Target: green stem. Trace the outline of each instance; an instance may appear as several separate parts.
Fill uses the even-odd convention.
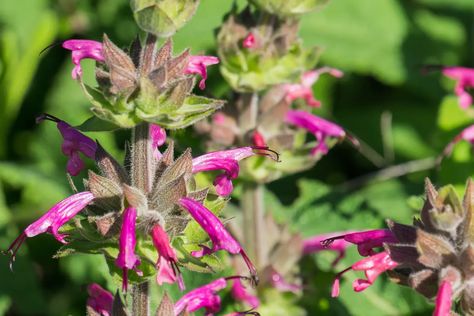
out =
[[[137,316],[149,316],[149,282],[145,282],[137,285],[133,285],[132,290],[132,315]]]
[[[243,184],[243,191],[241,203],[241,207],[243,212],[243,218],[244,248],[258,270],[264,262],[264,244],[263,240],[264,232],[264,218],[265,214],[264,205],[264,186],[261,184],[247,182]]]

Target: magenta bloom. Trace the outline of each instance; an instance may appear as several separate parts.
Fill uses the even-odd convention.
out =
[[[452,298],[453,291],[452,286],[450,282],[446,280],[444,280],[439,287],[438,292],[435,303],[436,304],[433,316],[450,316],[451,314]]]
[[[7,251],[12,257],[12,261],[14,261],[16,253],[26,238],[35,236],[42,233],[50,233],[60,242],[65,244],[67,235],[61,234],[58,233],[59,228],[72,218],[89,204],[94,198],[93,194],[91,192],[85,191],[73,195],[61,201],[55,205],[36,221],[29,225],[24,231],[10,246]]]
[[[290,124],[300,127],[307,130],[307,131],[315,136],[318,142],[317,146],[311,151],[312,155],[315,155],[319,153],[323,155],[327,154],[328,150],[329,150],[326,144],[326,140],[329,138],[334,138],[343,139],[346,135],[345,131],[339,126],[335,124],[324,119],[307,112],[298,110],[289,110],[286,115],[285,121]]]
[[[96,312],[103,316],[108,316],[112,314],[112,310],[114,298],[112,294],[104,289],[99,285],[95,283],[89,285],[87,289],[89,297],[87,301],[87,306],[91,307]]]
[[[37,118],[37,123],[38,123],[44,120],[49,120],[57,123],[57,127],[63,138],[63,142],[61,148],[63,154],[70,158],[67,163],[67,170],[70,175],[74,176],[78,175],[85,166],[83,161],[80,156],[80,152],[88,158],[94,159],[97,148],[97,143],[74,128],[67,123],[55,117],[48,114],[43,114]]]
[[[457,81],[454,92],[458,96],[459,100],[459,104],[461,108],[466,109],[473,104],[473,100],[471,94],[466,90],[470,88],[474,88],[474,69],[470,68],[460,67],[444,67],[441,72],[446,76]]]
[[[231,293],[233,297],[236,301],[240,301],[243,302],[249,306],[253,309],[257,308],[260,304],[260,302],[257,296],[255,296],[248,292],[242,283],[240,279],[234,279],[232,286]]]
[[[256,270],[239,243],[235,240],[225,228],[221,221],[209,210],[204,206],[198,202],[190,198],[185,197],[180,199],[180,205],[187,210],[196,221],[203,229],[208,234],[213,246],[211,249],[203,245],[201,250],[192,252],[191,254],[196,257],[201,257],[215,252],[221,250],[225,250],[232,254],[241,254],[248,267],[252,277],[256,278]]]
[[[232,192],[233,188],[232,180],[238,177],[239,171],[239,161],[241,160],[257,154],[252,147],[243,147],[229,150],[212,152],[193,159],[193,167],[192,172],[196,173],[204,171],[221,170],[225,171],[214,179],[214,184],[219,195],[226,196]]]
[[[444,157],[445,157],[450,155],[455,145],[459,142],[463,140],[467,141],[468,142],[472,145],[474,145],[474,125],[471,125],[461,131],[444,149],[442,153],[438,159],[440,163]]]
[[[160,286],[164,283],[169,283],[171,284],[177,282],[181,290],[185,289],[184,288],[184,283],[179,271],[177,263],[178,261],[177,256],[175,250],[171,246],[169,238],[167,234],[159,224],[156,224],[152,229],[150,233],[152,238],[153,243],[159,255],[157,266],[157,282]]]
[[[139,274],[141,273],[137,268],[140,263],[139,257],[135,254],[136,240],[136,236],[135,229],[136,223],[137,213],[136,209],[132,207],[127,207],[123,213],[123,217],[119,241],[119,253],[117,258],[115,262],[116,265],[123,270],[123,290],[126,291],[128,282],[128,270],[133,269]]]
[[[333,239],[330,237],[338,236],[342,234],[336,233],[332,233],[328,234],[317,235],[303,240],[303,254],[306,255],[321,251],[327,250],[336,252],[338,255],[334,261],[333,260],[332,266],[334,266],[345,256],[346,250],[350,243],[343,239],[336,239],[328,243],[323,245],[323,242],[329,239]]]
[[[256,46],[256,39],[253,33],[251,32],[250,32],[243,41],[242,44],[243,47],[248,49],[253,48]]]
[[[353,283],[353,289],[357,292],[363,291],[371,285],[374,284],[373,283],[380,274],[388,270],[394,269],[398,264],[398,263],[392,260],[387,252],[384,251],[379,253],[372,255],[359,261],[355,263],[350,267],[341,272],[337,275],[333,285],[332,294],[333,297],[337,297],[339,294],[339,280],[342,274],[350,270],[359,271],[364,271],[366,279],[356,279]]]
[[[298,293],[302,288],[300,285],[287,282],[281,274],[274,270],[273,270],[271,274],[271,283],[273,287],[282,292],[287,292]]]
[[[382,247],[384,243],[396,243],[397,240],[391,231],[387,229],[378,229],[374,230],[358,232],[354,232],[334,237],[332,237],[322,241],[322,245],[325,247],[330,247],[335,241],[342,240],[357,245],[359,254],[362,256],[367,256],[375,254],[372,248]]]
[[[219,278],[208,284],[201,287],[195,289],[189,292],[179,299],[176,303],[174,307],[175,315],[179,315],[181,312],[186,311],[190,313],[197,311],[199,309],[204,308],[206,312],[205,311],[205,315],[210,316],[219,311],[221,307],[221,300],[217,293],[219,291],[223,289],[227,286],[227,280],[224,278]]]
[[[343,76],[343,72],[339,70],[332,68],[328,67],[324,67],[319,69],[311,71],[306,72],[302,75],[301,79],[301,83],[295,84],[287,84],[283,85],[286,94],[285,99],[288,103],[290,103],[297,99],[301,98],[305,100],[308,105],[314,107],[320,107],[321,102],[315,99],[313,93],[312,89],[312,85],[318,80],[320,75],[324,73],[328,73],[333,76],[339,78]]]
[[[102,44],[103,43],[91,40],[71,39],[72,40],[67,40],[62,43],[62,47],[72,51],[72,61],[75,66],[72,71],[72,78],[75,79],[82,77],[82,69],[80,63],[82,59],[88,58],[93,59],[100,62],[104,61],[102,50]]]
[[[205,89],[205,82],[207,78],[207,66],[213,65],[219,63],[219,59],[214,56],[190,56],[189,63],[185,71],[186,74],[199,74],[202,78],[199,84],[199,88],[202,90]]]
[[[165,129],[162,128],[158,125],[154,124],[150,124],[150,131],[149,129],[150,136],[152,141],[153,155],[157,160],[161,158],[162,156],[161,152],[159,151],[158,147],[162,146],[165,142],[167,137]]]

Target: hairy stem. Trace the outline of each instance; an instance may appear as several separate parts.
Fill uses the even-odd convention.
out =
[[[149,285],[148,281],[143,283],[132,286],[132,315],[137,316],[149,316]]]
[[[142,123],[133,128],[132,135],[132,141],[131,164],[132,168],[131,173],[132,181],[132,185],[147,194],[151,189],[153,177],[153,162],[151,141],[149,133],[149,123]]]
[[[257,184],[247,182],[243,184],[243,191],[241,203],[241,207],[243,212],[243,223],[244,243],[244,247],[246,251],[256,267],[259,268],[264,261],[263,255],[264,239],[263,241],[264,231],[264,217],[265,213],[264,206],[264,186],[261,184]]]

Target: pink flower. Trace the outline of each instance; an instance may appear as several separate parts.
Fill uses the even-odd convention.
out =
[[[219,291],[223,289],[227,286],[227,280],[224,278],[219,278],[208,284],[201,287],[195,289],[189,292],[182,297],[176,302],[174,307],[175,315],[179,315],[181,312],[186,311],[190,313],[197,311],[199,309],[204,308],[206,312],[205,315],[211,316],[215,313],[219,311],[221,307],[221,300],[217,293]]]
[[[199,88],[202,90],[205,89],[205,82],[207,78],[207,66],[213,65],[219,63],[219,59],[214,56],[191,56],[187,67],[185,71],[186,74],[200,74],[202,78],[199,84]]]
[[[440,163],[444,157],[449,156],[451,153],[455,145],[462,140],[464,140],[468,142],[472,145],[474,145],[474,125],[471,125],[461,131],[450,143],[448,143],[441,154],[438,159],[438,163]]]
[[[255,146],[260,147],[267,147],[264,136],[257,130],[255,130],[252,135],[252,141]]]
[[[307,130],[307,131],[315,136],[318,142],[317,146],[311,151],[312,155],[317,155],[319,152],[323,155],[327,154],[328,150],[329,150],[326,144],[326,140],[331,137],[334,138],[343,139],[346,135],[345,131],[339,126],[335,124],[324,119],[307,112],[298,110],[289,110],[286,115],[285,121],[290,124],[300,127]]]
[[[249,306],[253,309],[257,308],[260,304],[258,297],[249,293],[242,283],[240,279],[234,279],[231,292],[233,297],[235,300],[243,302]]]
[[[7,252],[11,254],[11,260],[10,267],[15,258],[15,256],[18,250],[27,237],[33,237],[42,233],[50,233],[60,242],[65,244],[67,243],[65,239],[67,235],[58,233],[59,228],[72,218],[89,204],[94,198],[93,194],[91,192],[85,191],[73,195],[61,201],[55,205],[36,221],[29,225],[24,231],[10,246],[7,251]]]
[[[103,316],[108,316],[112,314],[112,310],[114,298],[112,294],[104,289],[99,285],[95,283],[89,285],[87,289],[89,296],[87,302],[87,306],[91,307],[96,312]]]
[[[72,71],[72,78],[75,79],[82,77],[82,69],[80,63],[82,59],[88,58],[93,59],[97,61],[103,62],[104,60],[102,49],[102,44],[103,43],[91,40],[71,39],[72,40],[67,40],[62,43],[62,47],[72,51],[72,61],[75,66]]]
[[[158,148],[164,144],[166,140],[166,131],[158,125],[154,124],[150,124],[150,129],[149,131],[152,142],[153,154],[156,160],[161,159],[162,155]]]
[[[433,316],[450,316],[451,314],[452,298],[453,291],[452,286],[450,282],[446,280],[444,280],[439,287],[435,303],[436,304]]]
[[[342,240],[357,245],[360,256],[368,256],[374,254],[373,248],[382,247],[384,243],[394,243],[398,242],[398,241],[390,230],[386,229],[377,229],[375,230],[366,231],[358,232],[353,232],[346,234],[334,237],[329,238],[321,242],[324,247],[330,247],[335,241]]]
[[[204,206],[198,202],[190,198],[184,197],[186,198],[181,198],[179,202],[182,207],[186,209],[208,235],[214,247],[210,248],[203,246],[201,250],[192,252],[191,254],[196,257],[201,257],[221,250],[225,250],[232,254],[240,254],[246,263],[253,278],[256,282],[256,270],[239,243],[235,240],[225,228],[221,221],[210,211]]]
[[[152,238],[153,243],[159,255],[157,266],[158,270],[157,275],[157,282],[160,286],[164,283],[169,283],[171,284],[177,282],[181,290],[185,289],[184,288],[184,283],[177,264],[178,260],[175,250],[171,246],[170,241],[168,236],[161,226],[162,225],[156,224],[152,229],[150,233]]]
[[[219,195],[226,196],[232,192],[233,188],[232,180],[238,177],[239,171],[239,161],[241,160],[258,154],[261,155],[272,157],[272,151],[265,147],[243,147],[234,149],[213,152],[197,157],[193,159],[193,167],[192,172],[195,173],[206,171],[219,170],[223,170],[224,172],[216,177],[214,183],[216,191]]]
[[[329,250],[332,251],[337,252],[338,256],[336,258],[332,263],[332,266],[335,266],[345,255],[346,249],[351,244],[343,239],[336,239],[324,245],[323,244],[324,241],[332,238],[341,234],[335,233],[331,234],[327,234],[317,235],[303,240],[303,254],[306,255],[321,251]]]
[[[471,105],[472,105],[473,101],[471,94],[466,90],[470,88],[474,88],[474,69],[462,67],[442,67],[442,73],[446,76],[457,81],[454,91],[459,99],[459,103],[461,108],[466,109]]]
[[[253,33],[251,32],[250,32],[243,41],[242,44],[243,47],[248,49],[253,48],[256,46],[256,39]]]
[[[332,68],[328,67],[324,67],[319,69],[311,71],[306,72],[302,75],[301,79],[301,83],[295,84],[287,84],[283,85],[286,94],[285,99],[288,103],[290,103],[297,99],[301,98],[305,100],[308,105],[314,107],[320,107],[321,102],[315,99],[313,93],[312,89],[312,85],[318,80],[320,75],[324,73],[328,73],[333,76],[339,78],[343,76],[343,72],[339,70]]]
[[[271,274],[271,283],[273,287],[282,292],[287,292],[298,293],[302,288],[300,285],[296,284],[288,283],[281,274],[274,270],[273,270]]]
[[[363,259],[355,263],[349,268],[344,270],[337,275],[335,280],[333,284],[332,292],[332,296],[335,297],[339,295],[339,282],[341,275],[350,270],[359,271],[364,271],[366,279],[356,279],[353,283],[353,287],[354,291],[359,292],[364,290],[373,284],[373,283],[380,274],[388,270],[394,269],[398,264],[390,258],[389,254],[385,251],[384,251]]]
[[[73,176],[78,175],[85,166],[85,165],[80,156],[80,152],[88,158],[94,159],[97,148],[97,143],[88,137],[84,135],[64,121],[62,121],[55,117],[48,114],[43,114],[36,119],[38,123],[44,120],[49,120],[57,123],[57,127],[63,138],[63,142],[61,148],[63,154],[70,158],[67,163],[67,172]]]
[[[124,291],[127,291],[128,277],[128,269],[134,269],[138,274],[142,274],[137,268],[140,263],[139,257],[135,254],[136,240],[136,236],[135,229],[136,223],[137,213],[136,209],[132,207],[127,207],[123,213],[123,217],[120,235],[119,240],[119,253],[115,263],[119,268],[122,268],[123,272],[123,283],[122,287]]]

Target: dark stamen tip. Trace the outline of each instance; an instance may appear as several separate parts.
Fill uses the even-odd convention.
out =
[[[277,162],[281,162],[280,158],[280,154],[274,150],[273,150],[266,146],[251,146],[252,149],[256,151],[256,154],[260,154],[261,155],[266,156]]]
[[[324,240],[323,240],[320,242],[322,246],[326,248],[330,246],[335,240],[339,239],[343,239],[345,236],[343,235],[341,236],[332,237]]]
[[[47,120],[55,122],[60,122],[61,120],[56,117],[46,113],[44,113],[42,114],[36,118],[36,124],[38,124],[45,120]]]
[[[39,56],[49,49],[59,45],[61,45],[65,42],[63,41],[57,41],[59,42],[55,42],[49,45],[42,50],[41,51],[39,54]]]

